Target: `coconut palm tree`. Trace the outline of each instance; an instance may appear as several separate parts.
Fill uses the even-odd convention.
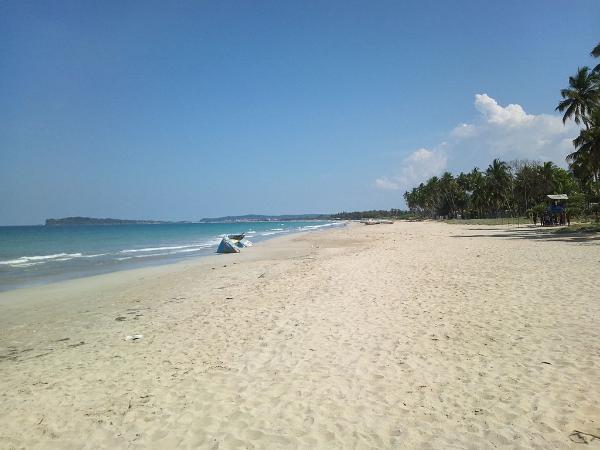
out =
[[[540,175],[539,164],[527,162],[516,169],[514,178],[515,188],[515,201],[520,202],[520,209],[523,211],[527,211],[531,205],[533,205],[538,195],[538,182]]]
[[[483,217],[484,212],[489,205],[489,198],[485,176],[478,168],[473,168],[471,172],[466,174],[461,173],[457,179],[457,181],[463,190],[467,205],[475,215],[479,218]]]
[[[542,180],[542,189],[545,191],[544,194],[552,194],[556,186],[555,179],[555,172],[556,166],[552,161],[547,161],[542,164],[539,168],[539,174]]]
[[[512,179],[509,168],[507,163],[495,158],[486,171],[486,177],[489,190],[489,194],[491,203],[495,212],[498,212],[503,205],[509,208],[508,195],[510,190]]]
[[[598,106],[598,101],[599,89],[597,76],[588,67],[578,68],[576,75],[569,77],[569,88],[561,90],[561,95],[563,99],[556,108],[557,111],[564,112],[563,123],[568,119],[573,118],[576,124],[583,123],[588,128],[588,119],[590,112]]]
[[[600,42],[591,52],[591,56],[595,57],[596,58],[600,58]],[[600,64],[598,64],[594,69],[593,71],[597,73],[600,72]]]
[[[579,136],[572,141],[577,150],[567,156],[567,161],[571,164],[574,173],[579,172],[579,175],[587,173],[596,187],[595,194],[598,195],[598,183],[600,176],[600,108],[596,108],[592,113],[588,121],[589,127],[581,130]]]
[[[455,218],[458,211],[458,206],[461,195],[461,190],[459,185],[456,180],[450,172],[446,171],[439,180],[440,195],[442,200],[442,207],[440,213],[443,215],[447,215]]]

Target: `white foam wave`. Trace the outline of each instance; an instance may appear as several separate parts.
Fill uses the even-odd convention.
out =
[[[267,236],[271,235],[280,234],[286,232],[283,230],[279,231],[268,231],[261,233],[261,236]]]
[[[27,264],[33,261],[39,261],[42,263],[47,261],[45,260],[57,260],[67,257],[71,259],[75,257],[80,257],[83,255],[80,253],[74,253],[70,254],[66,253],[61,253],[59,254],[48,255],[30,256],[25,256],[12,260],[0,261],[0,264],[7,265],[18,265]]]
[[[103,253],[101,254],[97,254],[83,255],[80,257],[87,258],[91,258],[103,256],[107,255],[107,253]]]
[[[175,252],[170,253],[172,254],[185,253],[195,252],[200,251],[205,249],[207,247],[199,247],[197,248],[193,248],[180,250]]]
[[[188,248],[196,246],[197,244],[195,245],[190,245],[174,246],[156,247],[137,249],[131,249],[121,250],[120,253],[129,253],[150,252],[155,251],[170,250],[174,250]]]
[[[39,262],[22,263],[18,264],[9,264],[10,267],[19,268],[28,267],[43,264],[45,263],[42,261]]]
[[[139,255],[136,255],[133,257],[138,258],[143,258],[150,257],[163,256],[172,254],[172,252],[165,252],[163,253],[155,253]]]
[[[308,225],[301,227],[297,228],[300,230],[312,230],[317,229],[331,227],[342,226],[345,224],[342,222],[333,222],[331,223],[322,224],[316,225]]]

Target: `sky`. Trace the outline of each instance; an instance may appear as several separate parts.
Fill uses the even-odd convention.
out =
[[[0,225],[37,224],[51,217],[81,216],[135,219],[188,220],[232,214],[324,213],[353,210],[403,208],[403,192],[436,173],[485,168],[494,157],[553,160],[562,166],[578,128],[564,124],[554,110],[569,77],[580,66],[593,64],[589,52],[600,40],[600,1],[539,1],[265,1],[173,2],[131,1],[0,1]]]

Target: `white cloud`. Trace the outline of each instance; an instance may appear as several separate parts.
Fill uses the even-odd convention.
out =
[[[395,190],[406,189],[434,175],[438,175],[446,169],[447,162],[447,158],[443,150],[429,150],[425,148],[420,148],[412,153],[404,159],[399,171],[396,175],[380,177],[375,180],[375,184],[377,188],[385,190]]]
[[[384,176],[385,177],[378,178],[375,180],[375,184],[377,188],[384,190],[396,190],[401,189],[401,187],[398,182],[394,181],[389,178]]]
[[[486,162],[494,158],[501,158],[507,160],[518,159],[551,160],[558,164],[564,165],[564,157],[569,153],[572,146],[571,142],[579,130],[571,121],[564,125],[560,116],[547,114],[527,114],[523,107],[517,104],[510,104],[504,107],[499,105],[497,101],[484,93],[475,95],[474,106],[480,114],[473,123],[459,125],[452,131],[451,135],[455,140],[452,145],[452,158],[458,162],[463,161],[468,164],[471,157],[473,164]],[[484,162],[481,157],[487,158]]]
[[[503,106],[487,94],[475,94],[474,105],[479,114],[471,123],[460,123],[449,133],[450,141],[441,143],[436,150],[418,149],[403,160],[395,175],[379,177],[375,182],[377,188],[391,190],[408,189],[434,175],[438,175],[445,170],[449,162],[454,170],[469,170],[475,166],[485,168],[495,157],[508,161],[515,159],[526,159],[552,161],[564,167],[566,155],[572,151],[572,140],[578,133],[579,128],[571,121],[564,125],[560,116],[548,114],[528,114],[521,105],[513,104]]]
[[[454,128],[451,134],[452,137],[461,138],[471,137],[475,135],[477,131],[476,127],[471,124],[463,123]]]
[[[527,115],[522,107],[517,104],[510,104],[505,107],[498,105],[497,101],[485,94],[475,94],[475,107],[485,118],[488,123],[500,125],[519,126],[529,123],[536,116]]]

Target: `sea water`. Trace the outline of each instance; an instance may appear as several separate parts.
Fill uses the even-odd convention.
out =
[[[293,232],[316,230],[343,225],[343,222],[311,221],[292,221],[274,222],[152,224],[53,226],[26,226],[0,227],[0,292],[21,287],[149,265],[174,262],[189,258],[213,254],[223,236],[245,232],[247,239],[254,242]]]

